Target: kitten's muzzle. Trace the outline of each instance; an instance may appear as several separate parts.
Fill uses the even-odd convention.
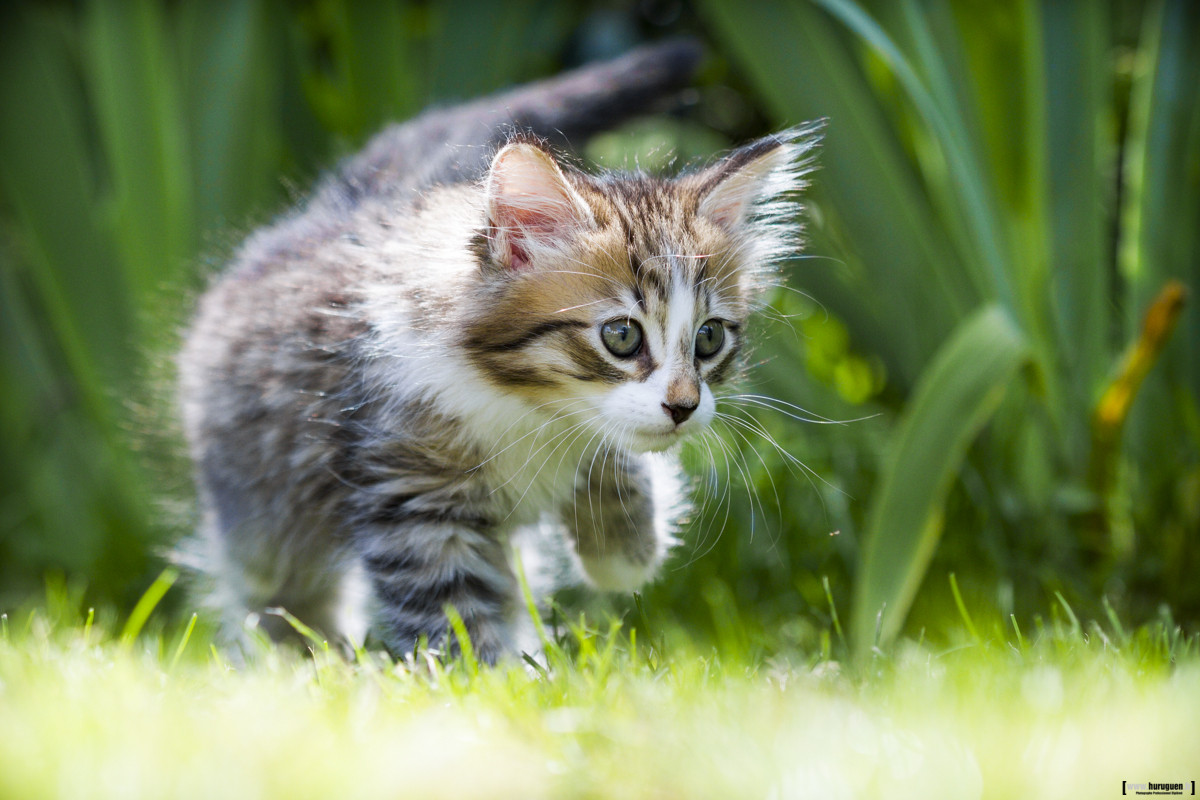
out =
[[[669,404],[665,402],[661,404],[663,409],[674,422],[677,425],[681,424],[689,418],[698,406],[698,399],[690,404],[682,403]]]

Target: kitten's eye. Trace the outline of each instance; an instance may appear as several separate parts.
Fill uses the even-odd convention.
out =
[[[638,323],[631,320],[626,321],[613,321],[604,324],[601,329],[601,337],[608,350],[618,357],[629,357],[637,353],[641,348],[643,337],[642,329]]]
[[[724,328],[721,322],[714,319],[710,319],[700,326],[695,339],[695,351],[697,355],[703,358],[711,357],[721,350],[724,340]]]

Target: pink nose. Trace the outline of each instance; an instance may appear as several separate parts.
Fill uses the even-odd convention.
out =
[[[681,404],[672,404],[662,403],[663,409],[672,419],[677,426],[687,420],[692,414],[697,406],[695,403],[689,405]]]

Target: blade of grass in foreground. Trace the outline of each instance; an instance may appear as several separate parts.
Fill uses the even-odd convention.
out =
[[[154,610],[165,595],[174,584],[179,576],[177,571],[171,568],[166,568],[150,586],[136,604],[121,633],[121,644],[126,647],[130,646],[142,630]]]
[[[917,591],[941,533],[944,497],[972,442],[998,406],[1018,367],[1027,360],[1027,342],[1004,312],[990,305],[962,323],[922,375],[910,404],[900,422],[884,470],[882,481],[869,510],[866,538],[857,577],[852,635],[856,653],[868,652],[876,636],[885,641],[896,636]],[[876,623],[881,611],[883,615],[877,634]]]

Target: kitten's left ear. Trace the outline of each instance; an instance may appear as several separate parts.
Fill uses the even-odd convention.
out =
[[[752,219],[781,219],[794,213],[796,209],[789,198],[807,185],[805,177],[812,167],[811,154],[819,141],[824,119],[754,141],[735,151],[713,166],[696,176],[700,180],[698,213],[732,235],[740,235]]]
[[[593,221],[592,213],[586,203],[571,185],[552,156],[540,147],[527,142],[515,142],[507,145],[496,154],[488,174],[486,190],[487,209],[492,255],[498,263],[512,270],[518,270],[531,266],[539,252],[560,247]]]

